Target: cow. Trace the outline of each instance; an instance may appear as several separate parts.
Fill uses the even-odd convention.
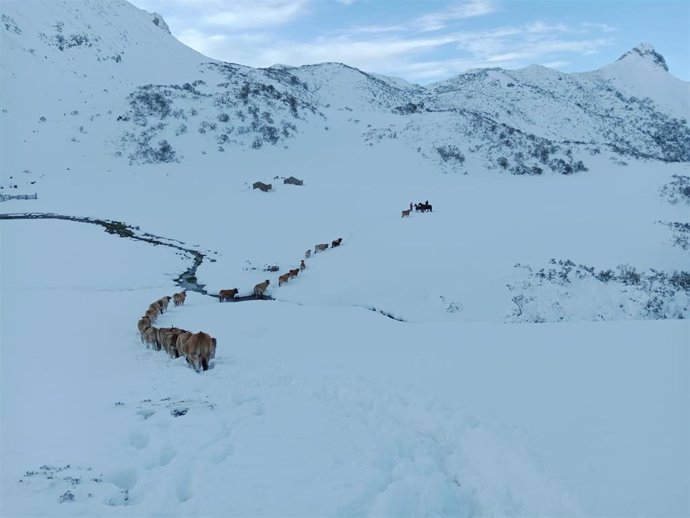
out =
[[[179,336],[189,331],[174,327],[170,328],[170,332],[168,336],[167,347],[166,349],[169,355],[174,358],[177,358],[181,355],[177,346]]]
[[[186,297],[186,290],[181,291],[183,292],[175,293],[172,298],[172,299],[175,306],[179,306],[184,304]]]
[[[177,334],[176,341],[176,348],[180,356],[187,356],[187,351],[186,347],[187,341],[192,334],[190,331],[184,331],[181,333]]]
[[[186,356],[188,362],[197,372],[201,369],[208,370],[209,364],[209,360],[215,356],[216,343],[215,339],[206,333],[202,332],[198,332],[190,335],[187,339],[185,344]]]
[[[232,288],[234,289],[220,290],[218,297],[219,297],[219,301],[222,302],[225,300],[232,300],[238,293],[238,289],[236,288]]]
[[[158,349],[162,348],[172,357],[176,358],[180,355],[177,348],[177,336],[185,332],[185,330],[174,327],[162,328],[157,331],[158,345]]]
[[[153,327],[148,327],[144,332],[142,338],[143,342],[149,347],[150,346],[155,349],[159,350],[161,348],[158,344],[158,332],[157,328]]]
[[[342,242],[342,238],[335,239],[337,240],[332,241],[331,247],[334,248],[338,246],[340,246],[341,242]]]
[[[316,254],[317,253],[323,251],[327,249],[329,245],[326,243],[322,244],[319,244],[315,245],[314,253]]]
[[[150,323],[154,323],[157,319],[159,314],[158,310],[150,307],[148,308],[144,316],[148,318],[150,321]]]
[[[265,292],[270,283],[271,282],[267,279],[262,283],[257,284],[254,288],[253,293],[256,298],[259,298],[264,295]]]
[[[157,328],[156,338],[155,349],[159,351],[163,349],[167,351],[167,342],[168,338],[167,337],[169,333],[171,328]]]
[[[299,271],[304,271],[306,267],[305,261],[303,260],[301,260],[299,269],[301,270]]]
[[[283,283],[287,283],[290,277],[290,273],[286,273],[280,276],[279,277],[279,285],[280,287]]]
[[[298,268],[294,269],[289,270],[289,276],[291,279],[296,277],[299,273],[300,269]]]
[[[305,259],[309,259],[311,256],[311,249],[308,249],[305,253]]]
[[[170,296],[165,296],[158,300],[157,302],[161,307],[161,313],[166,312],[170,301],[172,297]]]
[[[402,213],[402,218],[410,216],[411,210],[407,209],[409,210],[403,210]]]
[[[144,331],[148,328],[149,328],[151,324],[151,320],[149,317],[145,316],[138,321],[137,327],[139,331],[143,335]]]

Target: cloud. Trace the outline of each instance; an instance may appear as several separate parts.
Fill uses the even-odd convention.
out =
[[[480,61],[509,63],[514,62],[524,63],[525,61],[540,62],[550,58],[554,54],[568,53],[581,54],[590,54],[598,51],[613,43],[610,37],[602,37],[589,30],[585,30],[580,26],[569,26],[565,24],[550,24],[537,21],[521,26],[511,26],[501,27],[489,30],[464,33],[457,39],[457,48],[470,54]]]
[[[459,2],[445,10],[424,15],[412,21],[411,26],[422,31],[436,31],[445,28],[449,22],[490,14],[496,10],[491,0],[467,0],[469,1]]]
[[[304,13],[308,4],[307,0],[236,0],[232,2],[222,4],[222,8],[216,9],[201,18],[201,22],[205,24],[222,26],[228,29],[238,30],[254,28],[263,28],[286,24]]]
[[[442,30],[452,23],[463,19],[485,15],[495,12],[496,8],[491,0],[469,0],[462,2],[457,2],[450,7],[444,10],[432,12],[412,19],[406,22],[390,25],[360,25],[352,27],[347,30],[351,33],[358,32],[364,33],[389,32],[401,32],[405,31],[418,32],[430,32]]]

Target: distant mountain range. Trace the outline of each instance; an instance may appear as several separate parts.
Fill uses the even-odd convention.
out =
[[[28,170],[35,147],[57,146],[74,156],[96,148],[131,165],[185,161],[191,149],[202,147],[210,153],[225,153],[236,147],[259,149],[268,146],[289,146],[294,139],[306,138],[306,128],[331,128],[340,123],[359,124],[364,145],[375,145],[389,139],[399,139],[447,172],[465,173],[483,168],[518,174],[570,174],[587,169],[587,158],[605,150],[621,161],[639,158],[670,162],[690,162],[690,84],[671,75],[663,57],[648,44],[639,45],[613,63],[593,72],[568,74],[537,65],[518,70],[478,69],[426,86],[365,72],[337,62],[293,67],[278,65],[261,69],[211,60],[183,45],[173,37],[161,16],[143,11],[122,0],[42,0],[30,2],[8,1],[1,4],[2,141],[8,149],[3,151],[2,166],[9,171]]]

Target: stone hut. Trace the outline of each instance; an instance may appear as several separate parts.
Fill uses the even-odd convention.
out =
[[[286,184],[299,185],[299,186],[303,185],[303,181],[293,176],[290,177],[285,179],[284,180],[284,184]]]
[[[272,188],[272,184],[266,184],[262,182],[258,181],[253,184],[253,189],[259,189],[263,191],[263,192],[267,192],[271,190]]]

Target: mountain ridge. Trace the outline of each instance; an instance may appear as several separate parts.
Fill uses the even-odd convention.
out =
[[[671,76],[662,56],[650,44],[640,44],[613,63],[591,72],[569,74],[537,65],[515,70],[495,68],[476,69],[425,86],[366,72],[342,63],[256,68],[209,59],[175,40],[161,15],[141,10],[122,0],[116,1],[37,2],[47,8],[30,12],[19,2],[2,3],[2,76],[8,90],[2,113],[18,134],[3,136],[18,144],[3,161],[9,170],[33,169],[24,142],[65,142],[64,136],[46,133],[52,122],[67,121],[80,132],[69,137],[75,155],[87,153],[95,145],[109,155],[136,165],[186,161],[200,145],[207,152],[223,153],[236,147],[260,149],[265,146],[286,146],[305,135],[307,128],[332,126],[341,112],[353,112],[347,127],[360,134],[362,145],[377,145],[389,139],[398,139],[446,172],[465,173],[478,168],[518,174],[573,173],[587,169],[588,157],[606,150],[617,160],[637,158],[676,162],[690,162],[690,84]],[[29,106],[9,101],[31,91],[36,102]],[[47,74],[52,78],[50,84],[36,83],[34,77]]]

